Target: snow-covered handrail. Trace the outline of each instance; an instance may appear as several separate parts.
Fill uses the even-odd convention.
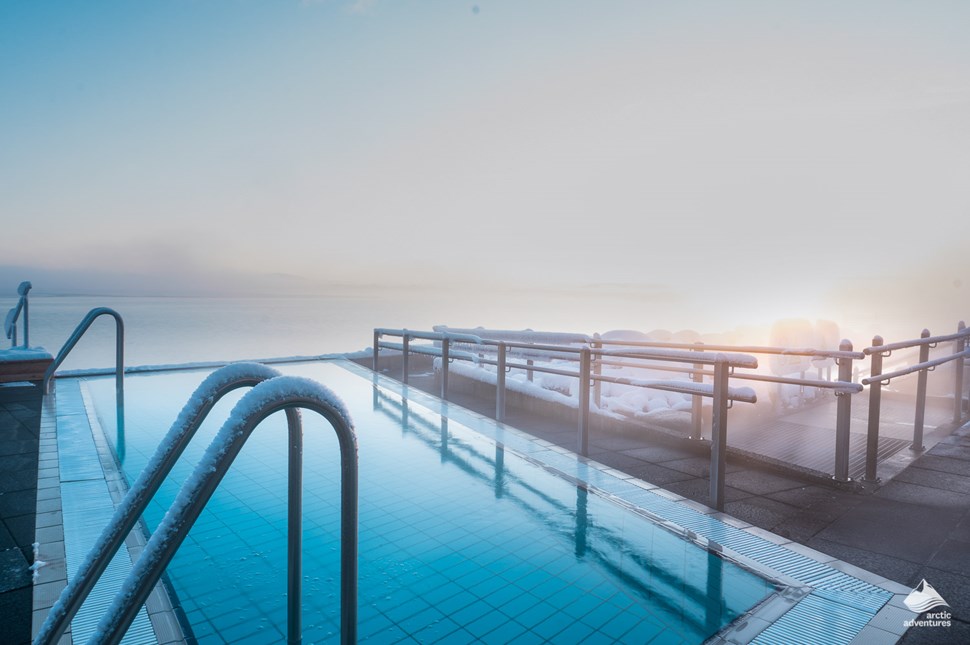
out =
[[[77,326],[71,336],[65,343],[54,360],[47,368],[43,378],[42,387],[44,394],[49,394],[49,384],[58,368],[83,335],[97,318],[103,315],[108,315],[114,318],[116,325],[116,363],[115,367],[116,381],[116,430],[119,438],[124,436],[124,323],[120,314],[115,310],[105,307],[99,307],[91,310]],[[120,451],[123,444],[120,440],[118,443]]]
[[[522,330],[506,330],[488,329],[480,327],[476,328],[451,328],[445,325],[435,325],[432,330],[439,332],[465,334],[472,334],[484,340],[499,341],[510,343],[582,344],[588,344],[594,339],[586,334],[577,333],[534,331],[530,329]]]
[[[103,616],[91,641],[98,645],[119,643],[158,580],[252,432],[267,417],[280,410],[310,409],[324,416],[336,431],[341,453],[341,642],[347,644],[356,642],[357,592],[357,521],[358,477],[357,442],[352,420],[341,400],[323,385],[309,379],[291,376],[281,376],[259,383],[238,402],[150,539],[113,602]],[[302,427],[297,423],[289,426],[288,533],[288,578],[287,589],[289,642],[299,642],[300,634],[302,523],[300,512],[302,501]],[[292,418],[300,419],[297,412]]]
[[[17,347],[17,341],[16,324],[21,312],[23,312],[23,330],[24,348],[29,348],[29,333],[28,316],[29,312],[27,296],[33,285],[28,281],[22,281],[18,287],[17,291],[19,297],[17,305],[9,310],[5,320],[5,331],[6,337],[12,341],[11,347]]]
[[[263,381],[280,376],[278,370],[256,363],[236,363],[213,372],[199,385],[187,402],[150,460],[117,509],[110,523],[106,526],[96,544],[62,592],[34,640],[34,645],[45,645],[57,642],[134,526],[213,407],[224,395],[238,388],[254,386]]]

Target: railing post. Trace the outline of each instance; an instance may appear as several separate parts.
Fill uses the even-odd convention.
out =
[[[589,347],[580,349],[580,363],[578,393],[579,404],[578,433],[578,453],[583,456],[588,456],[588,448],[590,397],[590,361],[591,357]]]
[[[25,291],[23,298],[23,340],[25,349],[30,347],[29,342],[29,300]]]
[[[691,419],[692,427],[690,439],[703,440],[703,400],[701,395],[692,395]],[[694,363],[693,366],[694,371],[691,375],[691,381],[698,383],[702,383],[704,378],[700,371],[705,367],[701,364]],[[702,346],[704,343],[697,341],[695,345]],[[702,352],[704,348],[700,348],[691,351],[698,351]]]
[[[864,480],[868,482],[878,482],[876,474],[877,466],[882,381],[876,380],[870,384],[865,473]],[[876,378],[882,374],[883,353],[875,349],[884,344],[882,336],[876,335],[872,341],[873,350],[871,357],[870,378]]]
[[[527,369],[527,379],[530,383],[534,381],[534,373],[532,369]],[[530,367],[534,365],[534,359],[527,359],[526,364]]]
[[[955,384],[954,423],[959,423],[963,417],[963,391],[964,369],[964,357],[955,359]],[[967,344],[967,340],[965,336],[955,341],[954,353],[958,353],[963,352]],[[966,328],[964,321],[960,321],[958,325],[958,333],[962,333]]]
[[[712,506],[719,511],[724,511],[724,481],[726,465],[726,447],[729,369],[727,363],[723,360],[717,359],[714,366],[713,399],[712,430],[710,477],[710,498]]]
[[[593,378],[593,398],[594,404],[598,409],[601,404],[601,396],[602,382],[597,378]],[[602,356],[598,354],[592,358],[593,377],[599,377],[602,373]],[[598,350],[602,348],[602,343],[599,342],[600,334],[594,333],[594,340],[591,344],[592,350]]]
[[[848,482],[851,411],[851,393],[836,391],[837,401],[836,439],[834,479],[840,482]],[[839,368],[838,373],[838,381],[850,382],[853,377],[852,358],[838,358],[837,363]],[[853,348],[852,343],[844,338],[839,345],[839,350],[843,352],[851,352]]]
[[[923,442],[927,381],[928,370],[924,368],[918,372],[915,416],[914,421],[914,428],[913,441],[911,445],[911,450],[920,452],[924,450]],[[920,346],[918,363],[926,363],[929,359],[929,345],[925,343]],[[921,334],[921,338],[927,338],[931,335],[928,329],[924,329]]]
[[[402,384],[408,384],[409,368],[409,343],[410,337],[406,330],[404,332],[402,342],[403,348],[402,371]]]
[[[372,368],[375,373],[379,372],[378,371],[378,364],[379,344],[380,334],[376,329],[373,335],[373,363]]]
[[[496,420],[503,423],[505,416],[505,397],[507,348],[505,342],[499,342],[498,347],[496,385]]]
[[[289,447],[288,456],[288,498],[287,511],[288,515],[287,540],[287,643],[298,644],[302,642],[302,570],[303,528],[302,524],[303,472],[303,443],[301,418],[298,409],[287,409]]]
[[[440,398],[447,401],[448,383],[449,346],[450,342],[448,338],[444,338],[442,341],[442,347],[441,356],[442,362],[440,392]]]

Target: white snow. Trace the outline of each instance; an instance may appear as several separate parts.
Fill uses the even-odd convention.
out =
[[[0,350],[0,363],[5,362],[13,362],[35,360],[51,360],[54,358],[44,347],[37,347],[25,348],[21,347],[4,349]]]

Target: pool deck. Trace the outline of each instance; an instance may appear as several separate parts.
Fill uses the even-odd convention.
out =
[[[970,423],[955,430],[925,453],[914,458],[889,481],[874,491],[846,491],[729,456],[725,512],[746,523],[869,571],[910,589],[926,578],[949,603],[954,622],[950,628],[910,628],[901,643],[970,642]],[[5,439],[0,450],[0,621],[4,626],[5,642],[29,642],[31,623],[31,579],[27,567],[32,560],[37,499],[38,448],[42,442],[42,403],[37,390],[24,387],[0,387],[0,436]],[[701,504],[708,503],[708,459],[698,443],[601,431],[590,436],[591,459]],[[505,423],[551,443],[572,449],[575,438],[575,425],[551,420],[510,407]],[[494,415],[494,402],[456,394],[450,401],[487,417]],[[896,642],[892,630],[872,642]],[[422,387],[420,377],[412,381],[412,387]],[[881,632],[869,630],[869,639]]]

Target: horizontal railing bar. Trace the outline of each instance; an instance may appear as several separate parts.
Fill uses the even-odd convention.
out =
[[[825,389],[831,389],[842,392],[858,393],[864,389],[862,384],[839,381],[828,381],[812,379],[805,379],[781,377],[767,375],[739,373],[735,372],[732,376],[732,378],[764,382],[804,386]]]
[[[602,356],[669,361],[711,365],[721,362],[733,367],[750,368],[758,368],[758,362],[755,357],[744,354],[731,353],[733,354],[705,352],[691,352],[676,350],[671,350],[664,352],[653,352],[649,350],[592,350],[591,354],[595,356]]]
[[[956,353],[937,359],[916,364],[907,368],[890,373],[881,374],[862,379],[861,384],[868,385],[878,382],[884,382],[943,364],[961,358],[970,357],[970,348],[961,352]]]
[[[700,351],[722,351],[742,353],[809,356],[832,358],[841,358],[862,359],[866,357],[860,352],[829,350],[819,350],[807,348],[792,349],[779,347],[761,346],[739,346],[698,343],[670,343],[655,341],[642,341],[608,340],[600,339],[596,341],[602,345],[612,345],[677,349],[686,349]]]
[[[889,344],[872,346],[863,349],[864,354],[869,355],[875,353],[881,353],[931,344],[935,344],[963,338],[970,336],[970,327],[966,331],[942,336],[929,337],[897,342]]]
[[[637,379],[619,377],[599,376],[593,375],[591,379],[624,385],[669,391],[686,394],[714,397],[714,385],[684,381],[657,380]],[[731,400],[750,403],[756,403],[757,399],[756,394],[748,388],[742,388],[728,387],[727,397]]]
[[[409,352],[423,354],[438,357],[442,357],[442,351],[439,347],[424,345],[417,345],[409,344],[408,349]],[[468,352],[456,351],[449,351],[449,358],[456,359],[468,360],[472,362],[479,362],[478,355]],[[384,341],[380,341],[378,345],[380,348],[404,351],[404,347],[402,343],[396,343]]]
[[[440,341],[444,340],[455,341],[477,344],[483,344],[482,339],[475,335],[458,333],[444,332],[431,332],[402,329],[375,328],[374,332],[379,335],[415,338]]]

